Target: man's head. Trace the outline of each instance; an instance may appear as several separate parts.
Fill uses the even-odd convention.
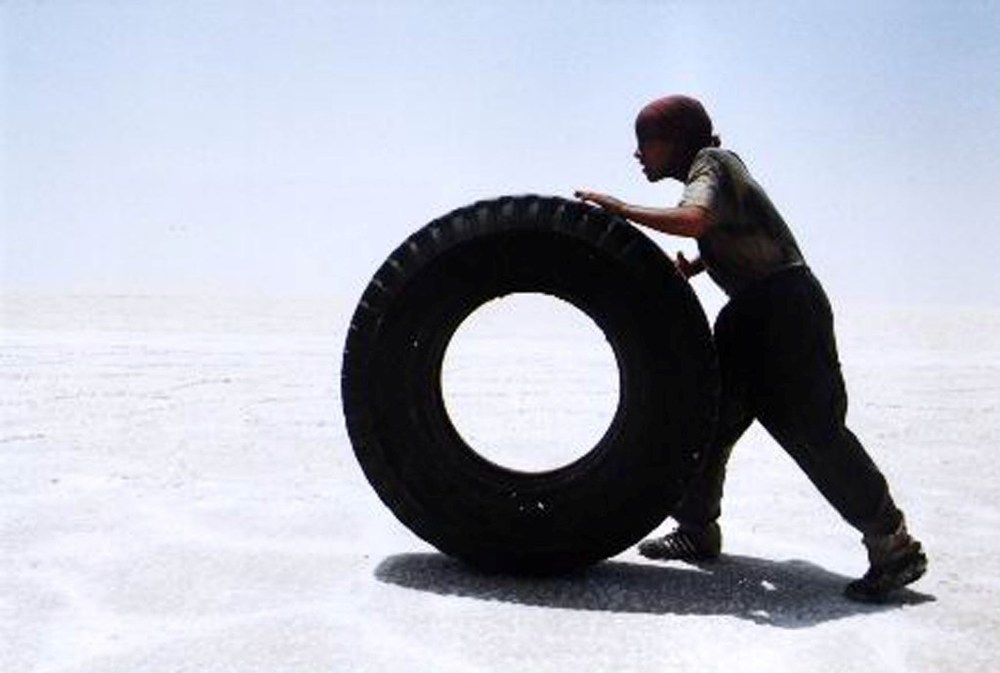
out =
[[[695,99],[680,95],[673,95],[655,100],[644,107],[637,116],[635,126],[638,148],[634,156],[639,160],[648,179],[652,182],[668,177],[684,181],[696,153],[706,146],[718,146],[719,140],[712,132],[712,122],[701,103]]]

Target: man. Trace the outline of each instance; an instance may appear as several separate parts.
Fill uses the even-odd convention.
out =
[[[734,444],[755,419],[783,446],[837,511],[862,534],[871,566],[863,577],[848,584],[844,594],[854,600],[877,601],[924,575],[927,561],[919,542],[908,534],[902,512],[895,506],[884,477],[845,423],[847,398],[836,349],[831,308],[822,286],[811,272],[790,229],[737,154],[721,148],[708,114],[697,100],[684,96],[667,96],[645,106],[634,123],[638,146],[635,156],[651,183],[668,177],[686,183],[680,204],[673,208],[639,207],[599,192],[577,191],[576,196],[636,223],[665,233],[697,239],[700,257],[691,262],[678,254],[677,267],[686,278],[705,270],[730,298],[719,315],[714,330],[722,383],[719,419],[711,447],[674,515],[678,528],[664,537],[643,541],[638,551],[649,558],[700,561],[714,560],[721,553],[720,508],[726,464]]]

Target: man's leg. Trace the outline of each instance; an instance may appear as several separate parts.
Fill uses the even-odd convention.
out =
[[[699,467],[689,484],[681,501],[673,514],[673,518],[684,528],[703,528],[717,521],[721,514],[721,504],[727,465],[734,445],[749,427],[753,419],[740,401],[729,398],[724,393],[720,406],[720,412],[713,441],[706,450]]]
[[[790,454],[833,507],[862,534],[871,566],[865,577],[850,584],[845,593],[852,599],[874,601],[921,577],[927,565],[920,544],[907,533],[902,512],[895,506],[885,479],[855,435],[845,425],[847,397],[837,355],[830,306],[822,289],[811,275],[776,296],[762,358],[760,374],[755,381],[753,396],[761,423]]]
[[[751,394],[761,423],[789,453],[815,485],[846,521],[866,535],[890,533],[899,526],[903,516],[893,502],[885,479],[855,435],[846,427],[847,395],[836,350],[832,312],[822,288],[811,276],[801,277],[774,297],[758,367],[753,378]]]
[[[663,537],[644,541],[639,548],[641,554],[650,558],[698,561],[717,557],[721,549],[721,532],[717,523],[721,513],[721,503],[727,463],[734,445],[753,421],[746,400],[746,365],[743,355],[747,343],[740,336],[738,313],[732,305],[728,305],[720,314],[715,327],[715,339],[720,368],[721,387],[720,406],[713,440],[706,449],[678,507],[672,515],[679,525],[676,530]]]

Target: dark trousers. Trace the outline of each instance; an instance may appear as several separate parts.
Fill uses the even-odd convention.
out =
[[[674,516],[681,525],[702,526],[718,519],[727,462],[734,444],[756,418],[789,454],[842,517],[865,535],[883,534],[895,530],[902,518],[889,493],[885,479],[854,434],[846,426],[847,397],[836,349],[831,308],[823,288],[806,266],[783,270],[751,286],[729,301],[717,318],[714,332],[723,387],[715,437]]]

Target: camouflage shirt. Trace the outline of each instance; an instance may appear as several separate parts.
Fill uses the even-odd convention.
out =
[[[790,230],[760,185],[752,178],[742,160],[733,152],[717,148],[704,148],[695,156],[679,206],[699,206],[708,210],[713,216],[713,225],[698,240],[698,247],[707,272],[728,295],[733,296],[750,284],[785,268],[804,265],[805,261]]]

